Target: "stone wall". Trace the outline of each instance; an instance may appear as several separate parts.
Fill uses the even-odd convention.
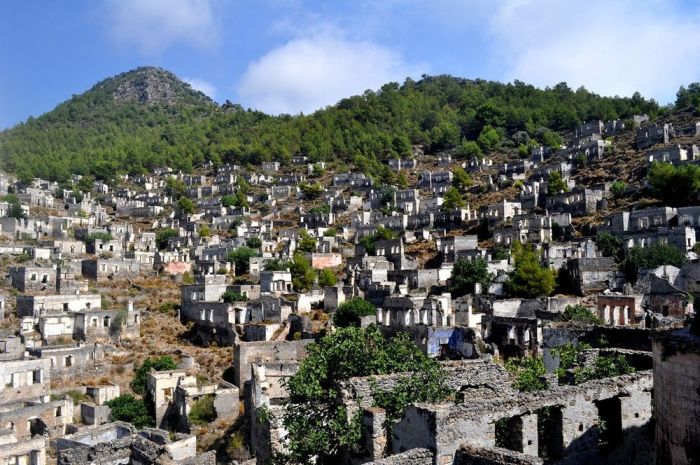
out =
[[[453,465],[540,465],[544,463],[542,459],[507,449],[495,447],[481,447],[469,445],[465,445],[456,453]]]
[[[385,458],[377,460],[373,462],[366,463],[366,465],[433,465],[433,455],[431,451],[427,449],[417,449],[419,448],[413,449]]]
[[[477,446],[495,447],[499,440],[499,422],[517,420],[522,438],[532,438],[532,443],[522,442],[518,451],[534,448],[535,441],[539,442],[537,455],[560,459],[565,463],[611,463],[648,464],[651,459],[652,445],[650,425],[652,376],[650,371],[613,378],[590,381],[577,386],[554,386],[547,390],[529,394],[523,393],[516,395],[505,389],[494,398],[483,400],[474,397],[460,404],[417,404],[408,407],[402,420],[394,425],[391,444],[394,452],[417,448],[426,448],[436,451],[436,463],[452,463],[462,443]],[[600,428],[600,424],[606,424],[606,430]],[[547,426],[540,430],[541,423]]]
[[[700,336],[694,335],[686,329],[659,334],[653,342],[654,372],[654,404],[656,424],[656,465],[685,464],[695,464],[700,458]]]
[[[279,341],[257,342],[240,342],[234,345],[233,363],[234,375],[234,384],[242,389],[245,383],[251,379],[251,371],[250,364],[259,360],[263,362],[284,362],[297,363],[306,357],[306,345],[313,342],[312,340],[301,340],[299,341]]]

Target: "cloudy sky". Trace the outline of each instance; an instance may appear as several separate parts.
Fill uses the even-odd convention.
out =
[[[271,113],[310,113],[346,96],[377,88],[387,81],[401,82],[408,76],[419,79],[422,74],[441,74],[506,81],[517,79],[543,87],[563,81],[606,95],[630,95],[636,90],[663,103],[672,102],[679,85],[700,80],[700,2],[696,0],[343,0],[328,1],[292,0],[13,0],[0,2],[0,129],[47,111],[74,94],[82,93],[103,78],[143,65],[157,65],[172,71],[219,102],[228,100]]]

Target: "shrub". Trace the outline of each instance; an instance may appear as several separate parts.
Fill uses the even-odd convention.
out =
[[[260,248],[262,244],[262,240],[258,237],[251,237],[246,240],[246,246],[253,249],[258,249]]]
[[[686,254],[674,245],[657,242],[646,247],[635,247],[629,250],[627,257],[623,263],[623,267],[629,281],[635,282],[637,277],[638,270],[655,268],[664,265],[672,265],[680,268],[687,260]]]
[[[544,378],[546,371],[544,365],[543,359],[539,357],[525,357],[520,359],[510,359],[506,365],[506,369],[515,376],[514,387],[519,390],[525,392],[530,392],[548,389],[548,384]]]
[[[354,297],[349,300],[341,304],[333,315],[333,321],[335,325],[339,327],[360,326],[360,318],[364,316],[376,315],[376,307],[370,302],[358,297]]]
[[[700,186],[700,167],[693,164],[685,164],[678,167],[668,163],[654,162],[650,168],[647,177],[655,196],[662,200],[667,204],[676,207],[681,206],[692,205],[697,199]]]
[[[194,402],[191,407],[189,415],[189,420],[196,425],[202,425],[210,423],[217,418],[216,410],[214,407],[214,395],[205,395]]]
[[[157,371],[165,371],[177,369],[177,365],[173,359],[169,356],[163,356],[155,358],[147,358],[142,365],[134,371],[134,377],[131,386],[134,392],[143,396],[146,395],[147,376],[151,369],[155,369]]]
[[[248,299],[247,297],[237,292],[229,291],[225,291],[222,297],[223,301],[227,303],[240,302],[247,301]]]
[[[615,180],[611,185],[610,190],[614,197],[620,197],[624,195],[627,189],[627,184],[623,181],[619,180]]]
[[[452,273],[450,291],[453,297],[459,297],[469,293],[474,292],[475,285],[478,283],[487,288],[493,279],[493,274],[489,272],[487,262],[481,258],[476,258],[471,260],[467,259],[459,259],[455,264]]]
[[[330,269],[326,268],[319,271],[318,284],[322,287],[335,286],[337,282],[337,277],[334,272]]]
[[[170,228],[166,228],[161,230],[156,233],[156,245],[159,250],[163,250],[168,246],[168,242],[170,238],[178,236],[178,231]]]
[[[582,305],[567,305],[563,313],[563,317],[565,321],[571,321],[578,322],[586,324],[602,324],[601,320],[589,310],[589,309]]]
[[[529,297],[547,296],[551,294],[555,288],[556,278],[553,270],[541,266],[538,254],[532,246],[524,246],[520,242],[516,241],[513,246],[512,252],[514,259],[514,269],[509,275],[506,285],[508,291],[511,295]]]
[[[133,424],[136,428],[140,428],[154,426],[154,419],[150,416],[147,408],[143,400],[136,398],[129,394],[123,394],[105,403],[111,409],[110,416],[110,421],[123,421]]]

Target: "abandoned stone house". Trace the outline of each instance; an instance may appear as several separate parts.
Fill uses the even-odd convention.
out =
[[[621,290],[624,283],[624,275],[619,271],[616,263],[614,257],[600,257],[598,258],[575,258],[568,260],[566,267],[570,284],[578,295],[583,295],[595,292],[596,293],[602,292],[606,290]]]
[[[98,294],[80,294],[76,295],[40,295],[36,296],[22,295],[16,297],[16,309],[18,316],[22,317],[29,316],[40,316],[46,314],[68,312],[74,312],[96,308],[100,308],[101,304],[101,296]]]
[[[659,143],[668,144],[672,138],[676,137],[675,132],[672,124],[656,124],[643,126],[637,131],[636,138],[636,146],[638,150],[642,150]]]
[[[228,420],[238,417],[238,404],[239,392],[238,388],[222,380],[213,383],[201,381],[194,376],[188,376],[185,371],[152,371],[148,373],[147,382],[148,400],[152,403],[151,408],[155,414],[156,426],[168,429],[172,428],[182,433],[189,433],[191,427],[189,417],[193,404],[204,397],[212,397],[217,419]]]
[[[131,279],[139,276],[140,272],[140,265],[135,259],[105,259],[100,258],[96,259],[88,259],[82,261],[82,271],[83,277],[96,281],[100,281],[108,279]]]
[[[516,215],[495,227],[493,233],[493,241],[496,246],[509,246],[517,241],[523,244],[540,244],[552,241],[552,218],[548,215],[524,214],[522,215]]]
[[[9,268],[9,274],[13,287],[22,292],[27,292],[52,291],[56,289],[56,267],[35,267],[19,266]]]
[[[605,187],[595,188],[576,187],[568,192],[561,192],[554,194],[547,194],[546,199],[546,205],[549,210],[564,213],[569,213],[575,216],[585,216],[607,208],[607,205],[604,199],[606,192]]]
[[[391,170],[399,172],[403,170],[413,170],[417,167],[417,163],[416,159],[412,158],[392,158],[388,160],[388,165]]]
[[[76,433],[61,438],[56,441],[58,465],[80,465],[90,461],[97,464],[127,463],[145,465],[216,465],[216,455],[214,451],[207,452],[197,455],[197,436],[170,432],[152,428],[145,428],[137,432],[129,423],[116,422],[87,428]]]
[[[75,345],[47,346],[28,348],[28,353],[37,358],[50,360],[50,371],[53,379],[64,377],[70,377],[81,374],[94,374],[100,371],[99,368],[105,364],[105,347],[99,344],[84,344],[80,343]]]
[[[696,160],[700,155],[700,149],[695,145],[687,149],[683,148],[679,145],[676,144],[671,146],[649,151],[647,154],[649,164],[656,162],[665,163],[670,163],[675,165],[690,161]]]

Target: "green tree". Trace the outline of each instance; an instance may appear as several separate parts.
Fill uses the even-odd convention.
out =
[[[577,322],[585,324],[602,324],[601,320],[595,315],[587,308],[582,305],[578,304],[576,305],[568,305],[566,306],[562,316],[565,321],[570,321]]]
[[[87,235],[85,240],[86,244],[93,244],[97,239],[104,242],[108,242],[113,239],[112,235],[107,232],[97,231]]]
[[[677,267],[681,267],[687,260],[686,254],[674,245],[658,242],[645,247],[636,247],[629,249],[627,256],[622,264],[628,280],[635,282],[639,269],[652,269],[664,265],[671,265]]]
[[[493,279],[493,274],[488,271],[488,263],[482,258],[478,257],[471,260],[465,259],[459,259],[454,265],[452,273],[450,291],[454,298],[462,296],[469,293],[474,292],[474,287],[478,282],[483,288],[487,288]]]
[[[136,398],[129,394],[123,394],[105,403],[110,409],[110,420],[127,422],[132,424],[138,429],[155,426],[155,422],[153,418],[149,413],[146,405],[143,400]]]
[[[168,247],[169,239],[178,236],[178,231],[174,229],[170,228],[165,228],[167,229],[162,229],[156,232],[156,245],[159,250],[163,250]]]
[[[236,274],[238,275],[247,274],[249,270],[249,266],[250,258],[259,256],[259,252],[251,248],[244,246],[242,246],[230,252],[228,256],[228,261],[234,264]]]
[[[142,396],[146,396],[147,378],[148,373],[153,369],[156,371],[167,371],[176,369],[177,365],[173,359],[169,356],[163,356],[159,357],[146,359],[141,366],[134,370],[134,377],[132,381],[131,386],[134,392]]]
[[[197,399],[192,405],[188,417],[191,422],[196,425],[204,425],[209,424],[214,421],[217,417],[216,409],[214,405],[214,395],[205,395]]]
[[[316,278],[316,274],[310,263],[302,253],[295,253],[290,265],[290,269],[292,276],[292,283],[295,290],[299,292],[307,292],[313,285]]]
[[[449,211],[460,208],[464,208],[465,204],[464,200],[461,194],[457,188],[450,186],[445,192],[443,196],[443,202],[442,207],[443,211]]]
[[[169,193],[176,199],[178,199],[184,196],[187,188],[183,181],[175,178],[169,178],[166,182],[166,188]]]
[[[464,158],[478,157],[482,155],[482,151],[480,146],[476,142],[472,140],[468,140],[463,142],[457,149],[456,154],[461,157]]]
[[[359,327],[361,317],[366,316],[376,315],[376,308],[371,302],[359,297],[354,297],[339,305],[333,316],[333,322],[338,327],[348,327],[350,326]]]
[[[222,296],[222,300],[226,303],[244,302],[248,300],[249,299],[245,296],[237,292],[233,291],[226,291]]]
[[[376,241],[381,240],[393,240],[396,236],[395,232],[390,229],[384,227],[384,226],[379,225],[373,234],[362,238],[357,242],[364,247],[368,254],[375,254],[375,249]]]
[[[185,197],[181,197],[177,202],[177,211],[183,214],[195,214],[196,208],[194,202],[190,199]]]
[[[597,246],[601,253],[605,257],[614,257],[618,263],[624,259],[624,248],[622,239],[618,236],[612,233],[606,231],[602,231],[597,233],[595,240]]]
[[[700,167],[693,164],[686,164],[677,166],[667,163],[654,162],[650,168],[647,177],[655,196],[669,205],[676,207],[680,206],[693,205],[698,200],[698,191],[700,188]]]
[[[548,389],[548,383],[544,377],[546,372],[543,359],[539,357],[524,357],[520,359],[510,359],[506,364],[506,369],[515,377],[514,386],[517,389],[524,392],[530,392],[544,390]]]
[[[620,180],[615,180],[611,185],[610,190],[614,197],[621,197],[626,193],[627,189],[627,185],[624,181]]]
[[[453,186],[459,190],[463,190],[469,187],[474,183],[470,175],[460,166],[456,166],[453,170]]]
[[[389,340],[385,339],[375,325],[365,329],[351,327],[339,329],[335,332],[322,338],[318,343],[307,346],[308,356],[301,362],[298,372],[288,379],[286,386],[289,396],[284,407],[282,422],[288,433],[287,451],[278,460],[285,463],[302,464],[314,462],[320,465],[335,464],[344,453],[360,451],[360,415],[349,416],[347,409],[339,400],[343,383],[352,377],[399,373],[406,373],[399,380],[396,392],[384,392],[377,387],[375,405],[382,408],[386,407],[392,416],[411,402],[431,401],[436,402],[448,395],[450,391],[445,385],[445,374],[436,361],[427,358],[404,332]]]
[[[258,237],[251,237],[246,240],[246,246],[253,249],[258,249],[260,248],[262,244],[262,240]]]
[[[525,246],[517,241],[513,244],[512,253],[514,260],[514,269],[509,274],[506,284],[506,288],[511,295],[531,298],[541,296],[548,296],[554,291],[556,280],[555,272],[549,268],[541,267],[539,255],[532,246]]]
[[[316,248],[316,239],[310,235],[309,235],[307,231],[303,229],[299,229],[299,237],[300,239],[296,249],[301,250],[299,251],[310,253],[315,252]]]
[[[320,287],[324,287],[335,286],[337,283],[337,277],[333,271],[328,268],[326,268],[319,271],[318,282]]]
[[[568,187],[566,183],[562,177],[561,173],[557,171],[552,171],[549,175],[547,183],[548,193],[549,195],[553,195],[558,193],[561,191],[568,192]]]
[[[485,126],[482,130],[478,137],[477,142],[482,149],[488,151],[495,150],[501,141],[501,136],[499,132],[494,128],[490,126]]]
[[[277,259],[271,259],[266,261],[264,266],[264,270],[269,271],[286,271],[290,269],[291,264],[289,261]]]
[[[204,224],[199,227],[199,236],[203,238],[206,238],[211,236],[211,230],[209,226],[205,224]]]
[[[323,192],[323,186],[318,182],[311,184],[303,182],[299,184],[299,188],[303,194],[305,199],[312,200],[318,198]]]

